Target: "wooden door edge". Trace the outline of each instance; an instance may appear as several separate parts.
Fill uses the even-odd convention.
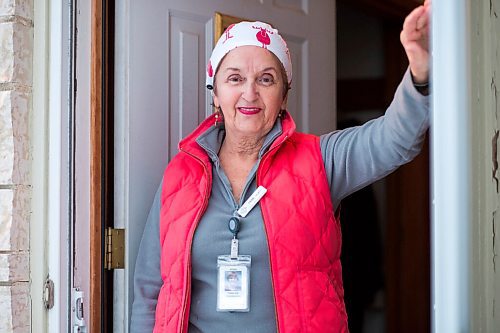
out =
[[[103,23],[103,0],[92,0],[91,7],[91,77],[90,108],[90,196],[90,284],[89,307],[89,319],[88,326],[90,332],[100,332],[101,314],[101,296],[102,290],[101,286],[102,274],[102,209],[101,204],[102,200],[101,196],[102,190],[102,94],[103,52],[102,45]]]

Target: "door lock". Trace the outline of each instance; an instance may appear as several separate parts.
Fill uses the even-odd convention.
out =
[[[77,288],[73,290],[73,324],[73,333],[87,333],[87,329],[85,324],[84,315],[84,293]]]

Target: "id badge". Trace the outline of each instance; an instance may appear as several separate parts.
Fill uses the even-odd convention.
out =
[[[250,312],[250,277],[251,255],[241,255],[234,259],[232,259],[230,255],[222,255],[218,257],[218,271],[217,294],[217,312]]]

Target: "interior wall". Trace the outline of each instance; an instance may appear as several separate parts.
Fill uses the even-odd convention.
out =
[[[382,78],[385,73],[383,46],[383,28],[381,19],[364,13],[341,2],[336,5],[338,10],[337,21],[338,32],[337,47],[338,52],[337,57],[337,78],[342,79],[365,78]],[[361,47],[364,52],[359,52]]]

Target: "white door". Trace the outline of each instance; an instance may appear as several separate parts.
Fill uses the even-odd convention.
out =
[[[176,152],[178,141],[188,133],[211,112],[209,95],[204,87],[206,67],[213,43],[213,19],[215,12],[248,19],[266,21],[275,26],[287,41],[292,57],[294,76],[288,105],[300,131],[322,134],[335,128],[335,2],[331,0],[150,0],[137,1],[116,1],[115,122],[115,227],[126,227],[126,270],[116,272],[115,291],[115,332],[128,332],[128,317],[133,295],[133,275],[136,255],[147,214],[167,162]]]

